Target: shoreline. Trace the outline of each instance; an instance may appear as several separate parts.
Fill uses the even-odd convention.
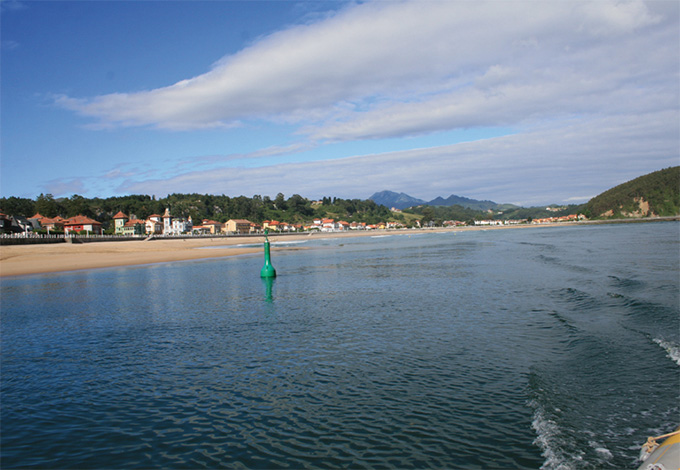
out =
[[[241,245],[263,245],[265,236],[233,237],[168,240],[164,239],[97,242],[99,243],[65,244],[0,245],[0,278],[106,268],[134,266],[170,262],[220,258],[241,255],[262,253],[262,246],[237,246]],[[421,229],[308,233],[279,236],[273,233],[269,235],[273,251],[291,248],[276,246],[277,239],[291,241],[336,238],[457,232],[560,227],[590,224],[561,222],[563,223],[532,225],[485,226]]]

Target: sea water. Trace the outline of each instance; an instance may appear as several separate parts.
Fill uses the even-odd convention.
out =
[[[639,448],[648,436],[673,431],[680,421],[680,223],[669,222],[459,232],[316,240],[289,247],[273,244],[272,261],[279,276],[274,280],[260,280],[261,255],[1,279],[1,468],[518,468],[575,469],[635,467]]]

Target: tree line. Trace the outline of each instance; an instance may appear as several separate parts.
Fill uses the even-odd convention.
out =
[[[230,197],[223,195],[173,193],[162,198],[146,195],[133,195],[104,198],[86,198],[78,194],[65,198],[55,198],[50,194],[40,194],[35,200],[16,197],[0,198],[0,213],[30,217],[37,213],[50,218],[57,216],[67,218],[82,214],[101,222],[104,228],[113,228],[113,216],[120,211],[132,218],[145,219],[154,214],[162,215],[167,207],[173,216],[191,218],[195,224],[207,219],[223,223],[230,219],[246,219],[259,224],[266,220],[274,220],[295,224],[305,224],[316,218],[326,218],[371,224],[390,221],[402,223],[406,227],[414,226],[417,220],[424,225],[439,225],[448,220],[457,220],[472,224],[475,220],[516,218],[525,219],[564,215],[577,212],[583,206],[567,206],[556,212],[549,212],[544,208],[515,208],[502,212],[491,213],[459,206],[434,206],[424,205],[406,209],[399,213],[392,213],[387,207],[368,200],[325,197],[315,202],[296,194],[287,198],[280,192],[274,199],[262,195]]]
[[[310,221],[315,218],[329,218],[373,224],[396,219],[389,209],[370,200],[325,197],[319,201],[312,201],[297,194],[287,198],[281,192],[273,199],[268,196],[255,195],[249,198],[245,196],[231,197],[223,195],[195,194],[183,194],[175,193],[163,198],[145,195],[134,195],[103,198],[86,198],[77,194],[67,198],[56,198],[49,194],[40,194],[35,200],[16,197],[0,198],[0,212],[9,215],[18,215],[30,217],[37,213],[50,218],[57,216],[67,218],[82,214],[101,222],[105,228],[112,225],[113,216],[120,211],[131,217],[145,219],[154,214],[162,215],[167,207],[172,215],[178,217],[191,217],[194,223],[207,219],[223,223],[230,219],[246,219],[259,224],[266,220],[276,220],[289,223],[302,224]]]

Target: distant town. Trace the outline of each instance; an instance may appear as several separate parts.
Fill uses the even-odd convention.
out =
[[[401,222],[389,221],[372,224],[362,222],[338,220],[331,218],[315,218],[306,224],[297,224],[272,220],[266,220],[259,224],[243,219],[230,219],[223,223],[214,220],[204,219],[195,224],[191,217],[184,217],[172,215],[169,208],[162,214],[152,214],[144,219],[135,218],[120,211],[113,216],[113,232],[108,235],[136,238],[154,236],[167,237],[213,235],[242,235],[259,234],[265,231],[276,233],[307,232],[340,232],[354,230],[385,230],[410,228]],[[58,216],[50,218],[37,213],[30,217],[10,215],[0,213],[0,227],[3,237],[18,237],[99,236],[104,235],[103,224],[95,219],[82,215],[66,218]],[[572,214],[564,216],[532,219],[518,219],[496,220],[492,219],[468,221],[451,220],[443,221],[440,226],[451,227],[471,225],[480,226],[488,226],[572,222],[586,219],[583,215]],[[415,220],[411,227],[417,228],[436,227],[435,223],[431,221],[421,224],[421,220]],[[392,207],[391,212],[398,213],[402,211]]]

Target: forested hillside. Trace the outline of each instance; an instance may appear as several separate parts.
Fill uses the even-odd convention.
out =
[[[590,200],[585,206],[585,214],[588,218],[609,217],[619,218],[640,217],[669,216],[680,215],[680,166],[665,169],[648,174],[622,184],[610,189]]]

